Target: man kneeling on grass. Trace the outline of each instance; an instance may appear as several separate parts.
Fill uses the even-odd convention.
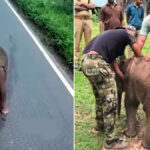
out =
[[[95,37],[86,47],[84,51],[84,54],[82,58],[82,70],[85,75],[89,80],[92,86],[94,95],[95,95],[96,101],[96,118],[97,124],[96,129],[104,132],[106,137],[105,144],[104,143],[105,148],[111,149],[112,148],[116,148],[120,149],[125,148],[128,146],[126,139],[124,135],[119,135],[117,134],[117,130],[115,124],[115,119],[117,103],[116,91],[115,80],[113,75],[114,73],[112,67],[111,69],[111,65],[113,66],[116,74],[120,76],[121,79],[125,79],[123,74],[120,70],[118,65],[115,60],[118,56],[120,56],[124,53],[125,47],[129,44],[134,52],[135,56],[139,57],[143,56],[136,42],[135,35],[134,37],[135,33],[134,27],[130,26],[126,26],[125,28],[121,28],[109,30]]]

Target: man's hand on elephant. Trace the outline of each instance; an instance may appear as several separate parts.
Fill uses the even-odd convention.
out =
[[[81,6],[88,8],[89,4],[85,3],[81,3],[80,7]]]
[[[123,81],[124,79],[124,74],[120,71],[115,73],[122,79]]]
[[[113,66],[116,74],[117,75],[123,80],[124,80],[124,75],[120,69],[120,68],[117,62],[116,61],[115,59],[112,63]]]
[[[150,55],[146,55],[145,57],[144,55],[144,60],[147,61],[149,61],[150,59]]]

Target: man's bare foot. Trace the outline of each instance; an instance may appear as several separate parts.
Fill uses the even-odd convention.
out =
[[[5,108],[4,106],[1,110],[1,113],[5,115],[7,115],[9,112],[9,110],[7,106]]]

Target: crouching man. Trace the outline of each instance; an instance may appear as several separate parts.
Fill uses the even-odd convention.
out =
[[[111,66],[113,66],[116,73],[118,75],[123,79],[124,79],[124,75],[123,74],[120,70],[118,65],[115,60],[118,56],[121,56],[124,52],[126,45],[130,45],[136,57],[141,57],[143,56],[136,42],[135,36],[135,32],[132,27],[133,26],[126,26],[125,28],[121,28],[109,30],[95,37],[86,47],[83,53],[84,53],[83,57],[82,58],[82,69],[84,74],[88,79],[90,82],[92,86],[96,101],[96,120],[97,124],[96,126],[96,130],[103,131],[106,137],[105,144],[104,142],[104,147],[109,149],[114,148],[123,149],[121,148],[126,148],[128,145],[125,136],[118,136],[115,124],[115,120],[117,105],[117,101],[116,88],[114,76],[114,72]]]

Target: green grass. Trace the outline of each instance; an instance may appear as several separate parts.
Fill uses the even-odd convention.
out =
[[[55,0],[57,1],[51,0],[14,0],[23,11],[28,18],[34,22],[45,34],[48,40],[47,39],[47,44],[52,43],[56,50],[58,52],[62,55],[63,55],[66,61],[69,65],[73,65],[73,7],[70,7],[68,10],[67,7],[63,7],[63,0]],[[66,0],[66,5],[69,4],[74,3],[70,0]]]
[[[95,99],[93,94],[92,89],[87,79],[83,74],[84,73],[77,71],[79,70],[75,70],[75,150],[101,150],[104,138],[104,136],[103,134],[97,135],[91,132],[95,124]],[[121,122],[121,127],[120,131],[126,127],[125,119],[125,115],[124,106],[122,106],[121,119],[119,122]],[[93,37],[99,34],[99,24],[95,18],[94,17],[93,28]],[[148,38],[145,45],[143,50],[143,54],[150,54],[150,37],[148,37]],[[139,120],[144,118],[144,114],[142,110],[142,107],[140,107],[140,109],[138,111],[138,116]],[[82,52],[85,46],[83,38],[80,47],[82,50]]]

